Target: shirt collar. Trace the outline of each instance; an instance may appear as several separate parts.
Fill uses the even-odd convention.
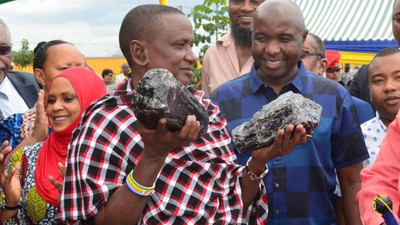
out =
[[[292,84],[294,88],[293,92],[297,93],[301,93],[302,90],[305,82],[307,78],[307,72],[303,64],[300,60],[297,65],[299,67],[299,71],[298,72],[292,81],[291,81],[287,84]],[[264,82],[257,76],[256,72],[258,68],[258,66],[254,62],[253,65],[249,75],[250,86],[253,94],[255,93],[261,88],[267,84],[262,83]]]
[[[380,113],[376,112],[376,116],[378,124],[382,130],[386,133],[388,130],[388,129],[385,125],[380,118],[379,114]]]
[[[225,48],[233,44],[234,44],[234,40],[232,36],[231,32],[228,32],[228,33],[222,36],[217,42],[217,44],[224,46]]]
[[[13,88],[13,86],[7,76],[5,76],[5,77],[1,84],[0,85],[0,94],[2,94],[7,98],[8,98],[7,93],[8,92],[10,91],[6,91],[11,89],[9,88]]]

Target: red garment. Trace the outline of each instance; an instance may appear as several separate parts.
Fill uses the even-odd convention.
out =
[[[107,94],[106,88],[104,83],[100,77],[92,71],[82,68],[72,68],[63,71],[52,79],[48,90],[50,90],[52,82],[58,77],[63,77],[69,80],[75,90],[81,109],[80,115],[64,130],[60,132],[52,132],[44,143],[40,150],[37,162],[35,173],[36,188],[40,196],[49,203],[57,207],[58,193],[57,188],[50,182],[49,177],[51,175],[58,181],[62,183],[63,179],[57,166],[58,162],[65,163],[67,153],[68,145],[71,139],[71,135],[73,131],[78,125],[81,120],[82,114],[91,103],[101,97]],[[46,99],[46,105],[48,105],[48,101]]]

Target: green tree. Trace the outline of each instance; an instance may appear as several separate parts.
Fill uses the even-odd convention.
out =
[[[33,63],[33,59],[34,55],[32,50],[29,50],[29,43],[27,39],[22,39],[21,43],[22,45],[21,50],[17,51],[13,51],[13,61],[15,65],[21,68],[23,68],[27,67]]]
[[[219,38],[227,32],[230,24],[230,21],[228,15],[228,11],[227,0],[204,0],[203,4],[194,6],[189,15],[193,20],[194,24],[194,28],[195,46],[201,46],[199,56],[198,55],[201,64],[202,60],[206,51],[212,43],[216,42]],[[197,63],[194,68],[194,75],[192,78],[192,86],[196,88],[201,89],[201,85],[199,83],[201,80],[201,69]]]

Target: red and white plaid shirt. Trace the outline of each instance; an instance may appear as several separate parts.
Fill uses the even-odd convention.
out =
[[[230,145],[230,137],[227,130],[227,125],[218,108],[209,100],[203,99],[203,92],[191,90],[196,98],[205,106],[209,116],[209,124],[207,134],[189,145],[172,151],[168,156],[156,182],[155,193],[150,196],[138,224],[266,224],[268,209],[264,184],[262,182],[256,199],[247,211],[243,211],[243,204],[241,196],[241,180],[244,168],[234,163],[236,159]],[[78,221],[85,223],[91,223],[94,217],[104,206],[112,193],[118,188],[124,184],[126,176],[137,164],[143,150],[143,143],[139,134],[135,129],[136,125],[136,118],[131,108],[132,92],[120,91],[110,96],[106,96],[90,106],[84,114],[81,123],[73,134],[73,139],[70,146],[63,192],[60,205],[59,220]]]

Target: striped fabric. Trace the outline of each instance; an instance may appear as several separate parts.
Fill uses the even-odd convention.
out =
[[[252,65],[254,61],[252,57],[248,59],[241,69],[238,67],[240,67],[236,49],[234,41],[231,35],[231,33],[227,33],[208,49],[205,55],[203,60],[202,79],[202,88],[206,96],[209,96],[213,90],[214,90],[220,85],[226,82],[249,72],[250,72]]]
[[[317,34],[322,39],[326,41],[373,40],[393,40],[391,21],[392,8],[393,0],[333,0],[294,0],[300,7],[305,18],[306,27],[308,28],[310,32]]]

